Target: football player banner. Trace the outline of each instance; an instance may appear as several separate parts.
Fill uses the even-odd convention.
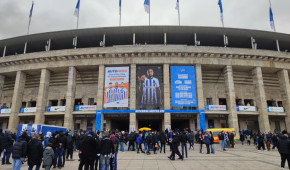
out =
[[[128,107],[128,103],[129,85],[129,67],[106,67],[105,78],[104,98],[104,106],[105,108],[114,107]]]
[[[163,67],[161,66],[138,66],[137,69],[137,90],[136,88],[137,94],[137,109],[159,109],[163,107]]]

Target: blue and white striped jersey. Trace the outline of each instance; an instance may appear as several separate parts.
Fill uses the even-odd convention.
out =
[[[120,100],[122,100],[126,99],[126,97],[128,90],[125,88],[122,89],[121,87],[120,92]]]
[[[112,89],[113,91],[113,98],[114,102],[115,102],[120,100],[120,90],[122,89],[118,88],[114,88]]]
[[[143,86],[143,93],[141,103],[141,107],[146,106],[157,106],[158,102],[157,92],[156,88],[159,87],[160,87],[159,81],[158,79],[154,77],[152,79],[148,79],[146,76]]]
[[[107,99],[106,103],[109,103],[114,102],[113,98],[113,93],[114,95],[113,90],[113,89],[108,88],[108,90],[107,88],[105,92],[106,94],[106,99]]]

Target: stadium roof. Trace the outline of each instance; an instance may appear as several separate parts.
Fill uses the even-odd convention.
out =
[[[100,43],[103,39],[103,35],[106,34],[106,46],[133,45],[133,35],[135,32],[135,40],[136,44],[148,44],[152,45],[157,44],[164,44],[164,33],[166,33],[166,40],[168,45],[187,45],[191,46],[195,45],[195,41],[194,34],[196,33],[198,42],[200,40],[200,46],[205,46],[224,47],[224,35],[228,36],[228,47],[239,48],[252,48],[251,37],[254,38],[258,49],[270,50],[277,51],[276,39],[279,41],[280,51],[290,51],[290,34],[285,34],[272,32],[253,30],[228,28],[206,27],[180,26],[130,26],[126,27],[108,27],[61,31],[35,34],[6,39],[0,41],[0,56],[2,57],[5,45],[6,47],[6,56],[18,54],[22,54],[24,50],[24,45],[27,41],[27,49],[26,53],[45,51],[45,46],[50,38],[51,40],[51,50],[71,49],[74,48],[73,43],[73,37],[78,36],[77,48],[100,47]]]

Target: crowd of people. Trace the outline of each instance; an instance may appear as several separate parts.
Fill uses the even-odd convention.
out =
[[[26,130],[16,139],[16,135],[7,130],[4,135],[0,130],[0,149],[2,161],[2,165],[7,164],[13,164],[13,170],[19,170],[26,161],[28,165],[28,170],[32,170],[34,166],[36,170],[40,169],[41,166],[47,170],[53,168],[57,168],[61,169],[65,165],[65,161],[71,161],[78,160],[79,164],[78,169],[93,170],[101,169],[102,170],[113,170],[117,169],[117,158],[118,152],[134,151],[138,154],[142,153],[147,155],[161,153],[166,154],[166,147],[169,147],[171,154],[167,157],[171,160],[175,160],[175,155],[182,160],[188,157],[188,150],[194,150],[195,143],[199,143],[199,152],[203,155],[203,145],[206,144],[206,154],[215,154],[214,135],[210,130],[205,132],[201,129],[196,134],[188,128],[181,131],[177,130],[163,131],[159,132],[155,131],[126,132],[117,130],[113,131],[105,131],[101,133],[86,132],[81,130],[77,131],[73,131],[50,133],[49,131],[45,136],[41,131],[37,134],[32,132],[31,137]],[[274,133],[258,133],[258,135],[254,133],[242,131],[240,134],[240,140],[243,146],[246,139],[248,145],[251,145],[251,139],[258,150],[264,149],[266,152],[265,145],[268,151],[271,145],[273,150],[277,147],[281,157],[281,167],[284,168],[287,159],[290,168],[290,142],[289,135],[284,131],[278,134]],[[231,132],[226,132],[222,131],[217,136],[219,140],[220,150],[225,152],[227,147],[235,148],[235,134]],[[78,151],[78,158],[73,159],[73,152]],[[13,162],[9,162],[11,154]]]

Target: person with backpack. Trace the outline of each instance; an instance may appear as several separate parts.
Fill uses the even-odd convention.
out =
[[[117,169],[116,164],[117,155],[116,157],[117,153],[116,155],[117,152],[118,142],[116,137],[113,133],[110,135],[110,139],[111,139],[113,143],[114,148],[115,152],[116,150],[115,155],[111,154],[110,163],[110,170],[115,170]]]
[[[70,155],[70,159],[72,162],[73,160],[73,147],[74,149],[73,143],[73,139],[72,134],[74,133],[70,132],[66,138],[66,150],[67,148],[66,160],[69,160],[68,158]]]
[[[187,136],[188,137],[188,141],[190,145],[189,150],[192,148],[194,151],[194,134],[192,130]]]
[[[150,153],[150,149],[152,148],[153,141],[153,138],[150,132],[149,131],[147,138],[146,136],[147,149],[148,147],[147,151],[147,155],[151,154]]]
[[[160,140],[161,145],[160,150],[160,154],[162,151],[162,147],[164,151],[164,153],[166,153],[165,150],[166,150],[165,145],[166,147],[166,142],[167,138],[165,133],[162,131],[160,134],[159,140]]]
[[[115,153],[114,144],[112,140],[109,136],[108,137],[109,133],[108,131],[104,131],[104,135],[101,140],[100,143],[100,160],[101,170],[109,170],[110,164],[110,156],[114,157],[115,155]]]
[[[282,134],[283,135],[279,136],[278,145],[278,150],[280,154],[281,158],[281,169],[284,169],[285,167],[285,163],[287,159],[289,170],[290,168],[290,141],[288,137],[290,136],[286,133],[288,132],[284,130],[283,132],[282,130]]]
[[[13,170],[19,170],[21,169],[22,161],[24,161],[25,158],[26,160],[27,154],[27,144],[26,140],[25,135],[27,135],[25,131],[23,133],[14,144],[12,152],[13,164]]]
[[[53,145],[52,143],[48,143],[46,149],[45,147],[45,151],[43,153],[43,166],[45,169],[46,170],[50,170],[51,167],[53,163],[55,156],[52,146]]]
[[[137,153],[139,154],[140,153],[139,151],[140,149],[143,154],[144,152],[142,149],[143,137],[142,139],[142,134],[141,132],[137,138]]]
[[[210,148],[211,138],[208,133],[207,131],[204,137],[204,142],[206,145],[207,150],[207,154],[210,154]]]
[[[128,149],[128,151],[131,150],[131,146],[132,148],[132,150],[135,151],[135,149],[134,145],[136,138],[135,140],[135,136],[133,132],[131,132],[128,138],[129,142]]]
[[[28,170],[32,170],[35,165],[36,167],[36,169],[34,170],[39,170],[42,161],[43,153],[43,147],[39,135],[35,134],[28,144],[27,147],[28,167],[29,166]]]

